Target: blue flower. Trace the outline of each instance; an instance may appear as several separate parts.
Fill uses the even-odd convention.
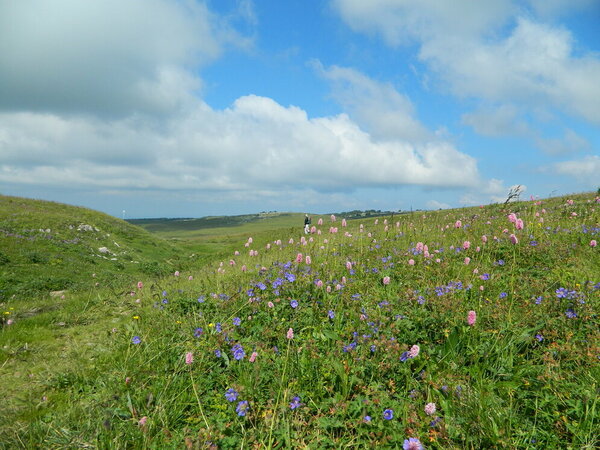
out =
[[[391,420],[393,419],[394,413],[392,409],[385,409],[383,413],[383,418],[386,420]]]
[[[245,353],[243,347],[239,344],[235,344],[231,349],[234,359],[238,360],[238,361],[244,358],[245,357]]]
[[[241,319],[239,317],[235,317],[232,322],[234,326],[240,326],[241,324]]]
[[[544,339],[543,335],[539,334],[536,334],[535,337],[539,342],[543,341]]]
[[[293,410],[301,406],[300,399],[300,397],[296,396],[294,398],[293,396],[292,402],[290,402],[289,406],[291,410]]]
[[[372,419],[371,420],[371,416],[367,415],[365,415],[363,419],[363,422],[368,423],[370,423]]]
[[[577,314],[575,312],[572,308],[569,308],[565,313],[565,315],[569,318],[577,318]]]
[[[206,296],[203,295],[199,296],[197,300],[199,303],[203,303],[205,301],[205,297]]]
[[[424,448],[421,442],[416,438],[411,438],[404,440],[403,446],[403,450],[423,450]]]
[[[249,408],[248,401],[240,401],[237,406],[236,409],[237,414],[242,417],[245,416]]]
[[[132,343],[137,345],[141,343],[141,338],[138,336],[134,336],[132,339]]]
[[[217,333],[221,333],[222,329],[221,327],[221,323],[216,323],[215,326],[215,330]]]
[[[298,307],[298,301],[296,300],[291,300],[290,302],[290,306],[295,309],[296,308]]]
[[[507,293],[505,292],[501,292],[499,296],[499,298],[503,298],[507,297]]]
[[[226,399],[230,402],[237,400],[238,394],[238,393],[235,389],[231,388],[230,388],[226,391],[225,395]]]
[[[214,352],[216,357],[219,358],[221,357],[221,351],[218,349],[217,348]]]
[[[258,283],[257,283],[256,287],[257,287],[262,291],[266,290],[267,288],[265,284],[261,282],[260,282]]]
[[[543,298],[542,296],[538,296],[535,300],[535,304],[539,305],[540,304],[542,303]]]
[[[203,329],[199,327],[195,329],[194,333],[194,337],[200,337],[203,333]]]

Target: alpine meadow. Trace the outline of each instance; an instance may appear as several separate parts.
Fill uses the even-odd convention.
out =
[[[16,197],[0,196],[0,381],[3,403],[0,413],[0,448],[264,448],[591,449],[600,447],[600,248],[600,196],[592,192],[458,209],[401,213],[353,219],[341,215],[314,215],[309,235],[303,233],[301,213],[222,219],[204,225],[184,226],[178,221],[141,221],[136,225],[88,209]]]

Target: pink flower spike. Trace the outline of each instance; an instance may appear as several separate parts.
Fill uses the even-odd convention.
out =
[[[320,217],[317,223],[320,227],[321,226],[323,225],[323,219],[321,218]]]
[[[595,240],[591,240],[589,245],[592,247],[596,247],[597,245],[597,241]]]
[[[462,222],[459,220],[458,219],[455,223],[455,228],[461,228],[462,226]]]
[[[390,281],[390,277],[389,276],[385,276],[384,278],[383,276],[383,284],[385,285],[389,285]]]
[[[185,356],[185,362],[187,365],[191,365],[192,364],[194,359],[193,354],[192,352],[187,352]]]
[[[515,223],[515,228],[518,230],[522,230],[524,227],[524,223],[522,219],[517,219]]]
[[[415,264],[415,263],[414,259],[409,259],[408,264],[412,266],[416,265]]]
[[[310,256],[308,254],[305,258],[305,261],[307,265],[310,265],[312,261]]]
[[[180,275],[179,271],[175,271],[174,275],[175,277],[179,277]]]
[[[462,246],[464,250],[465,250],[469,249],[471,245],[470,241],[464,241]]]
[[[249,360],[249,362],[254,363],[258,354],[257,352],[253,352],[250,357]]]
[[[518,242],[518,238],[513,234],[512,233],[509,237],[512,244],[517,244]]]
[[[298,253],[296,257],[296,261],[297,263],[301,263],[303,260],[303,255],[300,253]]]
[[[144,427],[146,424],[148,418],[146,417],[148,416],[144,416],[139,420],[138,424],[140,427]]]
[[[144,288],[143,287],[143,284],[140,280],[137,284],[137,288],[140,289]]]
[[[469,264],[471,260],[471,258],[469,257],[465,257],[464,262],[465,265],[469,265]]]
[[[293,328],[290,327],[288,330],[286,335],[287,339],[293,339],[294,337],[294,333]]]
[[[427,415],[433,415],[436,411],[436,404],[434,403],[428,403],[427,405],[426,403],[424,410]]]
[[[473,326],[475,324],[477,317],[476,312],[472,310],[470,312],[469,310],[467,317],[467,321],[469,326]]]

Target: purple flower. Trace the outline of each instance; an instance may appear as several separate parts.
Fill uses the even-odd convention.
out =
[[[237,406],[236,409],[237,414],[242,417],[245,416],[249,408],[248,401],[240,401]]]
[[[383,418],[386,420],[392,420],[393,418],[394,413],[392,409],[385,409],[383,413]]]
[[[539,342],[543,341],[544,339],[543,335],[539,334],[536,334],[535,337]]]
[[[507,293],[505,292],[501,292],[499,296],[499,298],[503,298],[507,297]]]
[[[424,448],[421,442],[416,438],[409,438],[404,441],[403,446],[403,450],[423,450]]]
[[[218,349],[217,348],[214,352],[216,357],[219,358],[221,357],[221,351]]]
[[[335,314],[333,310],[329,310],[328,312],[328,316],[330,319],[334,319],[335,318]]]
[[[221,333],[222,329],[221,323],[216,323],[215,326],[215,330],[217,333]]]
[[[241,319],[239,317],[235,317],[232,322],[234,326],[240,326],[241,324]]]
[[[298,301],[296,300],[291,300],[290,302],[290,306],[295,309],[296,308],[298,307]]]
[[[199,327],[195,329],[194,333],[194,337],[200,337],[203,333],[203,329]]]
[[[238,394],[238,393],[235,389],[231,388],[230,388],[226,391],[225,396],[225,398],[230,402],[237,400]]]
[[[569,308],[565,313],[565,315],[569,318],[577,318],[577,314],[575,312],[572,308]]]
[[[293,410],[301,406],[300,399],[300,397],[296,396],[294,398],[293,396],[292,402],[290,402],[289,406],[291,410]]]
[[[245,353],[243,347],[239,344],[235,344],[231,349],[234,359],[238,360],[238,361],[244,358],[245,357]]]
[[[535,304],[539,305],[540,304],[542,303],[543,298],[542,296],[538,296],[535,300]]]
[[[133,344],[137,344],[136,345],[141,343],[141,338],[138,336],[134,336],[131,341],[132,341]]]
[[[371,420],[371,416],[367,415],[365,415],[363,419],[363,422],[368,423],[370,423],[372,419]]]

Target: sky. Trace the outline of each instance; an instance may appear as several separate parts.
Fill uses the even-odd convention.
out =
[[[503,202],[512,188],[521,185],[521,199],[539,198],[600,189],[600,0],[205,0],[0,0],[0,194],[56,201],[95,209],[122,218],[183,217],[248,214],[264,211],[292,211],[318,214],[367,209],[398,211],[447,208]]]

